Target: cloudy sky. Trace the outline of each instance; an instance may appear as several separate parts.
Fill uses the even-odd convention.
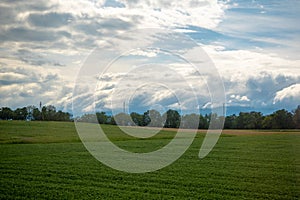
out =
[[[190,38],[203,50],[208,56],[216,68],[224,84],[228,113],[246,110],[254,110],[268,113],[281,108],[292,110],[300,103],[300,28],[299,24],[300,12],[300,0],[259,0],[255,1],[233,0],[224,1],[188,0],[184,1],[152,0],[44,0],[37,1],[1,0],[0,8],[0,105],[14,108],[28,105],[51,104],[66,111],[72,111],[72,98],[81,103],[82,111],[91,112],[94,104],[103,110],[122,109],[124,100],[122,99],[130,88],[136,87],[126,101],[131,111],[153,108],[163,111],[169,108],[176,108],[196,107],[191,98],[192,92],[184,86],[185,81],[194,86],[199,105],[198,109],[205,109],[211,103],[208,86],[204,84],[203,77],[193,74],[193,69],[181,60],[158,49],[137,50],[138,46],[145,47],[163,43],[165,49],[177,49],[176,53],[184,56],[195,50],[195,46],[184,42],[174,34],[158,33],[150,37],[135,35],[136,31],[147,28],[158,28],[170,30]],[[118,59],[107,72],[101,75],[101,68],[89,74],[96,84],[96,88],[81,87],[73,94],[76,77],[84,72],[88,62],[92,62],[91,55],[100,48],[101,64],[108,62],[124,52],[123,44],[130,50],[131,43],[135,50]],[[113,43],[114,49],[109,53],[104,49]],[[133,66],[143,66],[128,75],[128,71],[132,70]],[[143,80],[152,81],[152,86],[143,84]],[[175,92],[182,94],[180,102]],[[165,84],[154,84],[163,79]],[[163,86],[173,82],[169,88]],[[150,67],[148,63],[157,63]],[[116,55],[110,53],[115,51]]]

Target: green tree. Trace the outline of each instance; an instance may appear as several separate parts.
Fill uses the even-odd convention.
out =
[[[108,123],[107,119],[108,121],[108,117],[105,112],[97,112],[96,114],[98,122],[100,123],[98,124],[107,124]]]
[[[262,128],[267,129],[271,129],[276,126],[275,125],[274,115],[273,114],[266,116],[263,120],[262,124]]]
[[[130,115],[129,115],[125,113],[120,113],[116,115],[115,114],[114,119],[117,125],[122,126],[129,126],[133,125],[133,121],[131,119]]]
[[[263,121],[263,128],[270,129],[288,129],[295,128],[295,123],[294,125],[293,117],[292,113],[289,112],[284,109],[282,109],[275,112],[270,115],[266,116],[264,120]]]
[[[169,109],[164,115],[163,117],[167,120],[166,121],[164,127],[167,128],[179,128],[180,124],[181,117],[179,113],[177,112],[179,111]]]
[[[111,117],[108,117],[108,121],[110,125],[116,125],[116,122],[114,117],[113,116],[109,116]]]
[[[55,121],[56,119],[56,110],[55,106],[51,105],[47,105],[49,106],[46,106],[46,120],[49,121]]]
[[[182,120],[182,126],[183,128],[192,129],[198,129],[199,123],[199,115],[192,113],[193,114],[188,114],[183,116],[181,122]]]
[[[205,114],[207,115],[204,116],[200,115],[199,118],[199,122],[198,129],[208,129],[210,120],[210,115]]]
[[[0,108],[0,119],[5,120],[11,119],[13,118],[13,114],[14,114],[13,110],[8,107],[4,107]]]
[[[281,110],[279,110],[274,113],[274,118],[276,126],[272,128],[286,129],[290,128],[294,128],[295,127],[293,119],[293,117],[292,113],[289,112],[283,109]]]
[[[27,109],[28,116],[27,114],[26,119],[27,120],[34,120],[33,113],[34,108],[37,108],[35,106],[31,105],[30,105],[26,107]]]
[[[237,122],[237,128],[244,129],[257,129],[262,128],[263,114],[259,112],[254,112],[254,111],[249,113],[243,112],[240,113],[236,120]]]
[[[60,110],[59,111],[55,113],[55,115],[54,120],[57,121],[68,121],[72,120],[69,118],[71,118],[71,114],[67,113],[69,112],[64,112]]]
[[[299,129],[300,127],[300,105],[298,105],[297,110],[296,108],[293,112],[293,119],[295,126],[295,128]]]
[[[165,119],[166,118],[163,118],[159,112],[153,109],[152,110],[148,110],[148,111],[144,113],[143,118],[144,125],[152,127],[162,127],[164,123]]]
[[[98,123],[97,119],[94,114],[85,114],[75,120],[78,122],[83,122],[94,123]]]
[[[38,108],[34,108],[32,112],[32,117],[33,115],[34,120],[42,120],[41,112],[40,112]]]
[[[132,112],[130,115],[130,116],[132,120],[135,124],[135,125],[140,126],[144,126],[143,119],[143,115],[140,114],[136,112]]]
[[[233,115],[227,116],[226,115],[224,126],[225,129],[233,129],[237,128],[237,117],[234,113]]]
[[[16,120],[25,120],[28,114],[27,109],[28,108],[24,107],[22,108],[17,108],[13,113],[13,119]]]

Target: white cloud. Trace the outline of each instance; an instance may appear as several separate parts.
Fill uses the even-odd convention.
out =
[[[277,92],[276,93],[275,97],[273,102],[274,104],[278,102],[288,101],[292,101],[296,102],[296,101],[300,102],[300,84],[295,84],[281,90]]]
[[[233,103],[234,101],[241,102],[248,102],[251,100],[246,96],[245,95],[243,96],[232,94],[231,96],[230,94],[230,98],[228,102],[229,103]]]
[[[220,22],[226,8],[226,5],[219,1],[215,0],[207,1],[209,0],[197,1],[192,0],[182,1],[163,1],[159,0],[149,1],[135,1],[135,2],[124,0],[120,0],[128,9],[119,9],[125,11],[125,16],[133,12],[133,16],[143,16],[144,19],[142,24],[149,27],[166,26],[166,27],[191,25],[204,27],[208,28],[212,28],[217,26],[219,22]]]
[[[143,56],[149,57],[153,57],[157,56],[157,51],[150,51],[136,50],[138,51],[134,51],[130,53],[130,55]]]
[[[70,106],[66,107],[68,105],[64,102],[60,102],[61,99],[65,97],[70,95],[72,92],[69,82],[65,82],[63,78],[57,74],[58,71],[54,69],[46,69],[42,67],[35,66],[31,66],[25,63],[16,60],[2,59],[0,71],[0,96],[1,100],[0,102],[1,106],[8,106],[13,108],[21,106],[32,105],[38,105],[41,100],[43,104],[52,104],[62,109],[66,109],[70,110]],[[8,61],[7,63],[4,61]]]
[[[196,39],[204,34],[191,27],[200,27],[209,30],[205,35],[217,34],[216,29],[220,32],[218,36],[201,46],[206,52],[215,64],[224,81],[228,100],[233,105],[269,106],[275,103],[291,100],[295,104],[300,79],[299,56],[299,26],[295,25],[299,17],[294,17],[299,5],[295,0],[290,4],[279,3],[279,7],[254,3],[232,2],[232,6],[237,10],[228,10],[228,1],[206,0],[171,1],[163,0],[143,1],[115,0],[115,5],[105,6],[109,1],[71,0],[37,1],[5,1],[0,3],[0,39],[1,49],[0,62],[5,64],[0,68],[0,75],[1,105],[16,106],[30,104],[40,99],[45,103],[57,104],[70,108],[73,82],[79,67],[83,64],[86,57],[95,47],[112,47],[112,54],[104,56],[108,59],[113,55],[117,56],[125,50],[129,50],[138,46],[147,47],[159,42],[180,54],[191,58],[199,55],[199,48],[178,39],[171,41],[173,36],[166,34],[159,38],[156,31],[147,38],[139,37],[136,28],[151,27],[170,28],[185,34],[189,34]],[[160,57],[161,51],[152,51],[138,50],[131,53],[131,60],[120,59],[110,72],[115,75],[108,75],[102,81],[106,83],[96,93],[100,98],[95,102],[98,106],[111,101],[113,89],[122,78],[128,78],[123,92],[117,94],[120,98],[115,104],[122,107],[122,98],[127,96],[125,88],[137,85],[139,80],[150,80],[143,73],[136,76],[126,76],[123,72],[150,61],[155,58],[163,65],[167,66],[183,76],[188,84],[194,88],[201,102],[206,102],[210,101],[205,81],[215,81],[209,76],[214,74],[204,67],[210,62],[205,58],[201,64],[204,66],[202,79],[186,64],[170,58],[166,54]],[[191,100],[192,93],[184,88],[179,76],[174,77],[172,73],[166,74],[157,69],[157,73],[150,73],[156,81],[163,80],[173,88],[179,89],[185,99],[181,106],[187,107]],[[145,91],[146,95],[139,100],[152,104],[156,102],[163,103],[167,105],[175,105],[174,98],[165,91],[161,92]],[[88,109],[94,99],[86,99],[88,95],[76,97],[80,99]],[[113,38],[114,34],[130,31],[126,36]],[[246,12],[250,5],[257,14]],[[227,48],[226,42],[234,44],[232,48]],[[283,15],[274,15],[277,11],[282,11]],[[225,41],[217,37],[225,37]],[[107,109],[111,105],[105,105]]]

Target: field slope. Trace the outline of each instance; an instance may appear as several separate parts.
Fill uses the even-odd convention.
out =
[[[296,131],[275,131],[271,132],[255,131],[236,131],[226,130],[213,150],[206,158],[199,160],[198,153],[204,136],[203,132],[198,134],[192,145],[182,157],[171,165],[156,172],[141,174],[132,174],[116,171],[104,165],[92,157],[83,146],[78,137],[73,123],[59,122],[34,122],[12,121],[0,121],[0,199],[300,199],[300,193],[300,157],[300,133]],[[148,140],[143,139],[137,140],[125,135],[115,126],[103,126],[111,140],[120,147],[135,152],[148,152],[159,148],[169,142],[174,135],[174,130],[165,130],[155,137]]]

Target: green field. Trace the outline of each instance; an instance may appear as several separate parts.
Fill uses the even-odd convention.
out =
[[[171,165],[155,172],[140,174],[131,174],[114,170],[104,165],[92,157],[83,146],[78,137],[73,123],[59,122],[35,122],[13,121],[0,121],[0,199],[300,199],[300,132],[296,131],[233,131],[227,130],[222,135],[213,150],[206,158],[199,160],[198,153],[204,137],[203,133],[198,134],[192,145],[182,157]],[[173,138],[174,132],[165,130],[151,139],[135,139],[122,134],[116,126],[104,126],[109,138],[117,145],[128,150],[136,152],[147,152],[157,149],[166,144]]]

